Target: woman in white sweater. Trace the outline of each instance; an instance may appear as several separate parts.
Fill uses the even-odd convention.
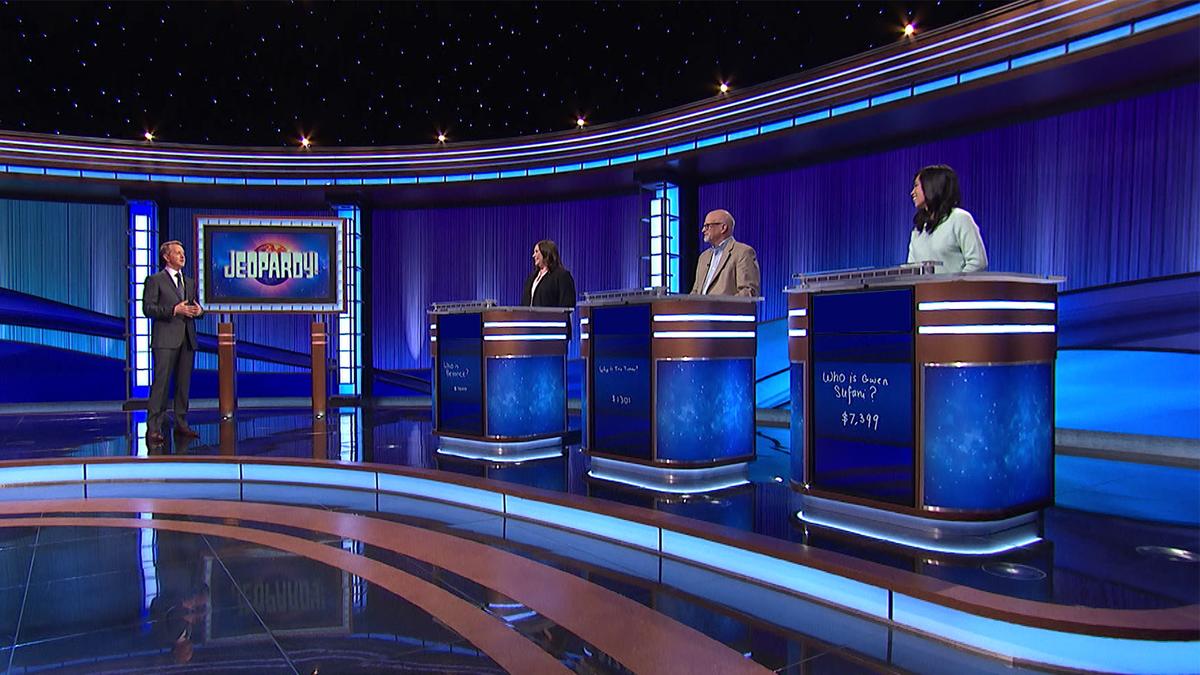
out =
[[[957,176],[953,169],[946,165],[933,165],[921,169],[914,178],[911,195],[916,212],[908,250],[908,262],[942,261],[937,273],[966,273],[986,270],[988,266],[987,255],[978,226],[969,212],[959,208],[961,198]]]

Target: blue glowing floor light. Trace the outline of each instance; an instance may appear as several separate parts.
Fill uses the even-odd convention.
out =
[[[156,203],[150,201],[129,201],[128,206],[129,219],[128,234],[129,249],[128,268],[128,305],[126,334],[127,372],[127,399],[148,399],[153,364],[150,346],[150,320],[143,315],[141,305],[144,281],[147,276],[157,271],[158,228]]]

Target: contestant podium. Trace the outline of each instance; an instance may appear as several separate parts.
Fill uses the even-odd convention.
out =
[[[567,433],[566,365],[567,339],[571,308],[501,307],[489,300],[465,303],[435,303],[428,312],[433,366],[433,428],[438,435],[492,443],[528,441],[557,437]]]
[[[668,295],[661,288],[644,291],[621,291],[587,294],[581,305],[581,354],[585,361],[583,444],[592,459],[590,476],[634,483],[633,476],[657,476],[656,486],[701,478],[707,485],[689,484],[688,490],[715,489],[745,483],[743,464],[754,457],[756,298]]]
[[[1054,373],[1057,278],[1002,273],[936,274],[930,262],[893,268],[800,276],[789,290],[788,332],[792,398],[792,486],[806,496],[804,517],[821,511],[864,514],[887,512],[941,527],[952,521],[995,525],[994,532],[1027,521],[1053,502]]]

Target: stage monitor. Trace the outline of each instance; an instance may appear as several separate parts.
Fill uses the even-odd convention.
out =
[[[334,217],[196,216],[199,303],[209,312],[234,313],[256,312],[341,313],[345,311],[345,260],[346,220]]]

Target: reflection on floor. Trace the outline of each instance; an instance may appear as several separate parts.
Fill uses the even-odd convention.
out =
[[[0,528],[0,658],[15,672],[51,668],[92,672],[163,669],[183,662],[208,670],[248,669],[287,672],[396,670],[486,672],[503,670],[477,647],[410,602],[341,569],[237,539],[159,529],[76,526]],[[1196,470],[1155,466],[1156,490],[1099,505],[1109,514],[1057,507],[1045,512],[1042,542],[998,556],[980,558],[922,553],[795,522],[795,495],[787,484],[787,430],[762,428],[749,485],[706,495],[659,495],[588,479],[584,454],[575,445],[527,461],[487,462],[440,453],[425,412],[340,410],[315,427],[307,411],[246,411],[223,431],[214,413],[193,413],[191,421],[200,439],[173,439],[157,453],[312,458],[431,468],[617,501],[825,548],[955,583],[1042,602],[1124,609],[1170,607],[1200,603],[1200,578],[1192,561],[1162,552],[1200,550],[1195,514],[1200,512]],[[832,634],[792,609],[748,615],[725,598],[764,592],[755,586],[682,565],[657,574],[677,580],[673,585],[649,581],[637,557],[617,552],[588,565],[587,543],[540,531],[536,525],[498,537],[485,524],[496,516],[476,514],[453,523],[394,518],[509,551],[610,589],[744,654],[749,661],[780,672],[886,671],[893,668],[1013,670],[1007,665],[893,634],[871,635],[871,627]],[[394,551],[298,528],[241,524],[335,546],[407,572],[499,617],[569,669],[581,672],[623,672],[626,667],[593,644],[486,586]],[[148,455],[138,413],[0,415],[2,459]],[[1115,462],[1060,457],[1058,485],[1077,506],[1082,492],[1111,493]],[[904,662],[897,653],[907,639],[911,653],[939,654],[941,667],[926,659]],[[353,512],[344,502],[316,499],[313,507]],[[180,518],[145,512],[143,520]]]

